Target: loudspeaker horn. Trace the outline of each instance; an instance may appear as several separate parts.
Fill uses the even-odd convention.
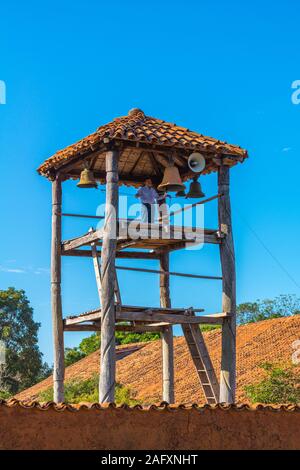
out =
[[[195,152],[191,154],[188,159],[188,165],[190,169],[194,172],[199,173],[203,171],[205,167],[205,159],[202,154],[198,153],[199,152]]]

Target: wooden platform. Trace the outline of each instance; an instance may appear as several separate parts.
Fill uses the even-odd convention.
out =
[[[168,325],[179,324],[222,324],[223,320],[231,315],[225,313],[221,313],[197,316],[195,314],[203,311],[203,309],[196,309],[190,308],[186,309],[174,308],[154,308],[135,306],[129,306],[124,305],[120,306],[116,306],[116,326],[120,329],[124,329],[130,331],[130,327],[134,331],[159,331],[164,327]],[[101,324],[101,307],[75,316],[70,316],[64,319],[64,330],[68,331],[80,330],[84,331],[85,326],[87,331],[100,330]],[[122,322],[128,323],[122,326]]]
[[[219,244],[221,241],[217,229],[203,229],[199,228],[169,225],[149,224],[144,224],[137,220],[119,219],[117,230],[117,253],[129,249],[139,249],[158,250],[164,247],[170,251],[184,248],[186,244],[197,243],[208,243]],[[62,255],[87,256],[91,256],[91,253],[85,250],[79,250],[77,249],[95,242],[97,246],[102,246],[103,232],[103,227],[96,230],[92,229],[84,235],[68,240],[62,241]],[[130,252],[125,252],[131,257],[136,257]],[[147,258],[142,252],[141,257]],[[156,258],[155,253],[151,258]]]

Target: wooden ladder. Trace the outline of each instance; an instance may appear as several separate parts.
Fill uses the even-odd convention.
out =
[[[212,404],[218,403],[219,399],[219,385],[207,348],[201,331],[198,324],[181,324],[185,339],[188,347],[195,366],[200,383],[207,401],[207,403]]]

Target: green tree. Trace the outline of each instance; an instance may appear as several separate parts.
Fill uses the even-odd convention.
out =
[[[42,379],[49,374],[51,370],[47,364],[42,362],[42,354],[38,346],[38,339],[37,335],[40,324],[33,320],[33,311],[25,294],[24,290],[19,290],[11,287],[6,290],[0,290],[0,340],[5,344],[5,367],[2,367],[0,388],[4,394],[10,393],[15,393],[29,387]]]
[[[80,351],[86,356],[99,349],[100,345],[100,335],[99,333],[95,333],[90,336],[82,340],[79,347]]]
[[[203,332],[207,332],[219,329],[221,328],[221,325],[206,324],[203,324],[199,325],[199,327],[202,333]]]
[[[294,295],[281,295],[273,299],[258,300],[255,302],[248,302],[237,305],[237,319],[239,324],[244,324],[253,322],[257,322],[262,320],[276,318],[298,314],[300,313],[300,299]]]
[[[116,340],[117,344],[127,344],[139,342],[147,342],[156,340],[160,338],[160,337],[159,333],[137,333],[131,332],[117,331],[116,334]]]
[[[65,348],[65,365],[66,367],[84,358],[85,356],[85,354],[81,351],[79,347],[74,347],[72,348]]]
[[[256,384],[252,384],[244,388],[247,396],[251,401],[253,403],[278,404],[291,403],[300,403],[300,384],[299,367],[294,366],[292,365],[282,366],[269,363],[265,363],[260,366],[265,370],[266,376],[263,380]]]
[[[65,365],[68,366],[74,363],[99,349],[100,345],[100,337],[99,333],[94,333],[88,337],[83,339],[80,343],[78,347],[69,348],[65,348]]]

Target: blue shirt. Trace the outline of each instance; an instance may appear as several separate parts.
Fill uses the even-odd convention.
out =
[[[151,187],[143,186],[138,190],[137,195],[141,200],[142,203],[154,204],[156,201],[158,197],[158,195],[155,189]]]

